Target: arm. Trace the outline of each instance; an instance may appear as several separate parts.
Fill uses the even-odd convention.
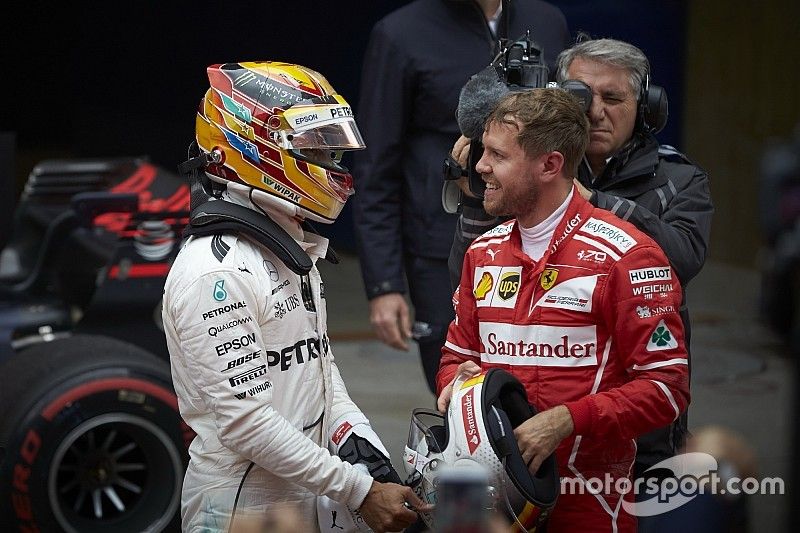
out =
[[[356,193],[353,200],[354,228],[358,246],[363,279],[368,300],[387,293],[405,293],[405,285],[402,257],[401,222],[403,195],[403,175],[404,146],[408,116],[412,111],[413,83],[403,51],[398,49],[380,21],[372,32],[363,65],[359,104],[356,115],[368,149],[356,154],[354,176]]]
[[[500,222],[499,218],[488,214],[481,205],[475,205],[463,204],[457,223],[453,241],[448,260],[448,266],[452,289],[456,291],[461,277],[464,255],[473,240],[494,227]],[[450,155],[463,169],[467,164],[471,140],[462,135],[456,142],[453,147]],[[458,180],[458,184],[464,196],[468,198],[472,197],[466,178],[462,177]]]
[[[700,271],[706,259],[713,211],[707,174],[694,165],[672,163],[662,160],[659,171],[666,172],[674,186],[682,186],[672,197],[669,186],[661,187],[664,200],[671,197],[660,216],[629,200],[598,191],[593,191],[590,201],[596,206],[609,211],[620,217],[633,223],[639,229],[653,238],[664,251],[675,270],[679,280],[685,285]]]
[[[267,320],[266,329],[281,327],[277,320],[270,324],[263,295],[267,287],[256,287],[256,281],[251,275],[233,270],[222,269],[201,276],[177,297],[170,309],[182,354],[191,371],[186,377],[188,386],[213,415],[217,438],[223,446],[279,477],[303,486],[316,494],[326,495],[355,509],[361,505],[372,485],[372,478],[366,473],[357,470],[312,441],[273,408],[272,373],[268,365],[275,352],[266,352],[260,324]],[[212,338],[207,335],[208,324],[201,318],[203,311],[221,305],[213,300],[215,285],[223,279],[227,303],[242,303],[239,307],[225,314],[225,319],[242,319],[234,334]],[[234,339],[247,339],[247,347],[239,349],[224,344]],[[236,377],[251,372],[246,383]],[[239,358],[250,355],[250,360],[240,362]]]
[[[573,421],[575,434],[586,435],[601,439],[607,436],[627,438],[635,438],[646,432],[666,425],[676,419],[687,407],[689,399],[687,354],[683,337],[683,326],[678,312],[682,295],[679,283],[672,283],[672,290],[649,300],[640,295],[633,295],[635,284],[631,283],[629,271],[649,267],[670,267],[662,251],[654,246],[646,245],[630,251],[612,268],[602,301],[603,318],[613,333],[611,341],[616,344],[616,356],[627,374],[628,382],[606,391],[597,392],[566,404]],[[643,312],[655,307],[663,308],[660,315]]]
[[[449,326],[446,342],[442,349],[442,355],[439,371],[437,375],[437,390],[439,394],[437,405],[442,412],[449,401],[454,380],[463,373],[472,374],[480,372],[480,342],[478,328],[477,308],[472,290],[472,280],[473,272],[471,256],[468,251],[466,258],[460,285],[454,293],[453,300],[456,316]]]

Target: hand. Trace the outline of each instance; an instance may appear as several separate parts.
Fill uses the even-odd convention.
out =
[[[416,509],[425,512],[432,510],[431,506],[426,504],[419,499],[411,488],[393,483],[382,483],[374,481],[359,510],[361,515],[366,523],[374,532],[379,533],[387,531],[400,531],[414,523],[418,515],[411,509]],[[410,508],[405,505],[410,503]]]
[[[529,472],[535,475],[544,460],[553,453],[562,440],[572,434],[574,426],[570,412],[565,406],[561,405],[539,413],[518,426],[514,431],[523,459],[528,467]]]
[[[374,298],[369,302],[370,310],[370,321],[376,334],[380,340],[389,346],[398,349],[407,351],[409,347],[407,341],[411,336],[411,325],[408,305],[403,295],[399,293],[388,293]]]
[[[579,192],[582,197],[588,201],[592,195],[592,191],[584,186],[577,178],[574,178],[573,181]]]
[[[437,400],[437,407],[440,412],[444,413],[446,410],[451,398],[455,381],[461,378],[467,379],[481,373],[481,367],[473,361],[465,361],[458,366],[456,373],[453,379],[442,391]]]
[[[468,157],[471,140],[468,138],[462,135],[455,143],[451,151],[451,156],[462,168],[466,168],[468,164]],[[475,197],[470,190],[467,177],[462,177],[457,180],[458,186],[464,195],[474,198]]]

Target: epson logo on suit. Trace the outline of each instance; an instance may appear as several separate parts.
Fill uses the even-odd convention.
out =
[[[237,375],[229,379],[231,386],[235,387],[244,383],[246,383],[266,374],[266,365],[262,365],[258,367]]]
[[[636,284],[655,281],[663,281],[672,280],[671,269],[668,265],[663,267],[655,267],[633,270],[629,271],[629,275],[631,284]]]
[[[222,356],[226,354],[230,351],[236,351],[255,342],[255,333],[251,333],[216,346],[215,349],[218,356]]]

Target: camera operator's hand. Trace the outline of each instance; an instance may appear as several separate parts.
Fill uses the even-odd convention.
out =
[[[463,169],[468,165],[468,155],[469,153],[471,140],[468,138],[462,135],[455,143],[451,151],[451,156]],[[463,176],[456,181],[456,182],[464,195],[469,197],[476,198],[470,190],[467,176]]]
[[[524,461],[528,467],[529,472],[535,474],[545,459],[553,453],[562,440],[571,435],[574,429],[574,425],[570,411],[563,404],[539,413],[524,422],[514,429],[514,434]]]
[[[376,334],[380,340],[389,346],[401,350],[409,350],[407,341],[411,336],[411,325],[409,308],[403,295],[399,293],[388,293],[376,297],[369,301],[370,311],[370,321]]]
[[[429,512],[432,507],[420,500],[411,488],[393,483],[382,483],[374,481],[359,510],[360,514],[369,527],[376,533],[388,531],[400,531],[414,523],[417,519],[417,514],[412,509]],[[410,508],[405,505],[409,504]]]
[[[579,192],[582,197],[586,200],[590,200],[592,193],[592,191],[584,186],[577,178],[574,178],[573,181]]]
[[[444,414],[451,399],[454,385],[457,380],[462,379],[467,379],[481,373],[481,369],[479,365],[473,361],[466,361],[460,364],[453,379],[442,391],[437,400],[437,409]]]

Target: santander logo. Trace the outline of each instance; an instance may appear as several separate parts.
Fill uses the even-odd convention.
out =
[[[474,402],[474,389],[470,389],[461,399],[461,409],[464,426],[470,453],[472,455],[474,454],[481,441],[480,435],[475,421]]]

